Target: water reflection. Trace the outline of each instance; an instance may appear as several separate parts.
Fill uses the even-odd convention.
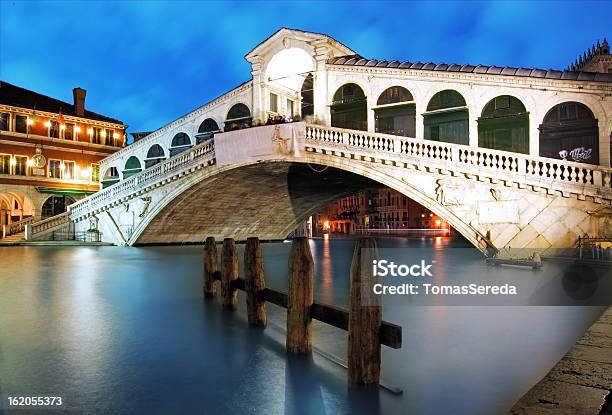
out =
[[[382,376],[387,382],[404,390],[399,398],[379,389],[363,390],[346,387],[346,370],[315,353],[309,358],[286,359],[284,341],[285,311],[269,305],[269,326],[265,330],[249,329],[244,314],[244,296],[239,297],[240,311],[224,312],[216,300],[204,302],[201,297],[202,247],[121,248],[0,247],[0,390],[4,393],[40,394],[63,393],[76,413],[207,413],[364,414],[430,413],[487,414],[503,413],[559,359],[597,315],[600,309],[584,307],[412,307],[405,299],[384,302],[384,318],[403,327],[404,346],[398,350],[383,348]],[[349,273],[354,241],[333,239],[312,241],[316,272],[315,299],[342,307],[348,306]],[[459,264],[447,248],[461,244],[451,239],[416,238],[380,239],[381,247],[401,247],[405,253],[424,248],[435,248],[432,255],[446,270],[443,278],[450,279],[449,263],[465,271],[478,264],[479,253],[461,257]],[[263,244],[267,286],[286,291],[289,244]],[[315,323],[314,345],[343,359],[346,355],[346,333],[321,323]]]

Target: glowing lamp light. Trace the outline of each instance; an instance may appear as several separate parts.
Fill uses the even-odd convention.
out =
[[[441,224],[441,219],[440,221],[439,219],[435,221],[436,226],[440,226]]]
[[[80,127],[76,126],[78,127],[75,127],[75,130],[77,133],[81,131]]]
[[[65,124],[60,124],[60,128],[61,130],[65,130],[66,127]]]
[[[34,123],[32,119],[28,118],[26,122],[28,126],[29,124],[30,126],[34,124],[32,123]]]
[[[65,166],[63,162],[61,163],[60,164],[60,170],[64,171],[65,170]]]
[[[28,159],[26,163],[27,167],[32,167],[33,165],[33,161],[30,159]]]
[[[51,122],[50,121],[46,121],[44,124],[45,127],[49,128],[51,126]]]
[[[430,213],[429,216],[432,217],[433,217],[433,213]]]
[[[421,214],[421,218],[424,218],[425,216],[425,214]]]
[[[119,138],[119,134],[115,132],[114,134],[113,132],[113,137],[114,139],[118,139]]]
[[[88,168],[84,168],[86,169],[81,170],[80,174],[83,179],[87,179],[90,175],[91,174],[91,170]]]
[[[10,159],[10,164],[11,166],[15,166],[16,164],[16,159],[12,157]]]
[[[89,128],[87,131],[88,134],[92,135],[93,133],[93,128]]]
[[[101,136],[102,138],[106,138],[106,131],[102,130],[101,132]]]

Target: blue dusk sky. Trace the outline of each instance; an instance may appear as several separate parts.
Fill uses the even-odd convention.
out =
[[[156,129],[196,108],[250,78],[250,66],[243,58],[247,52],[281,27],[286,27],[328,34],[365,57],[442,63],[477,64],[564,69],[580,54],[600,38],[611,36],[612,2],[544,2],[348,2],[224,2],[190,1],[36,2],[0,0],[0,79],[72,103],[72,88],[79,85],[87,90],[86,107],[92,111],[123,120],[132,132]]]

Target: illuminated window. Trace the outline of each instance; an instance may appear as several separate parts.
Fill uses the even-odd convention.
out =
[[[49,137],[54,138],[59,138],[59,126],[56,120],[50,120],[49,123]]]
[[[15,120],[15,131],[19,133],[27,134],[28,131],[27,116],[21,115],[16,115]]]
[[[0,154],[0,174],[9,174],[10,172],[10,155],[6,154]]]
[[[25,156],[15,156],[15,159],[14,174],[23,176],[27,175],[27,162],[28,158]]]
[[[75,162],[73,161],[64,161],[64,169],[63,178],[66,179],[75,179]]]
[[[93,131],[92,138],[92,143],[97,144],[102,144],[101,139],[102,141],[101,132],[102,134],[102,129],[98,127],[93,127],[92,130]]]
[[[61,161],[59,160],[50,159],[49,161],[48,168],[48,173],[50,178],[61,178]]]
[[[99,171],[100,173],[100,168],[99,164],[91,164],[91,181],[94,182],[99,182],[100,178]]]
[[[0,130],[4,131],[8,131],[10,130],[9,126],[10,128],[9,120],[10,122],[10,114],[6,113],[0,113]]]
[[[106,145],[110,145],[115,146],[114,131],[113,129],[107,129],[105,130],[106,134]]]
[[[64,133],[64,139],[69,140],[74,140],[74,124],[65,124]]]

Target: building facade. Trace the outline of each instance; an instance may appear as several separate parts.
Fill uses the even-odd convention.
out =
[[[450,231],[450,227],[444,219],[439,217],[426,208],[397,191],[387,187],[382,187],[377,189],[368,189],[353,195],[336,200],[313,217],[312,226],[314,234],[319,235],[326,233],[335,233],[354,234],[372,232],[379,232],[402,233],[427,230],[439,230]]]
[[[2,230],[0,237],[21,231],[23,227],[14,227],[20,223],[42,219],[62,213],[68,205],[100,189],[100,161],[125,146],[125,125],[121,121],[94,113],[85,109],[86,90],[79,88],[73,90],[74,103],[68,103],[1,81],[0,86],[0,223]]]

